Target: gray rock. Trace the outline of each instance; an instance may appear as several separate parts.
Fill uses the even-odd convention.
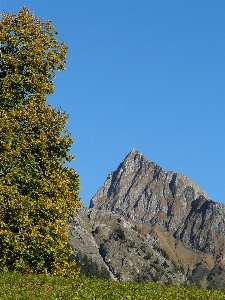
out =
[[[104,184],[94,196],[91,200],[90,208],[116,214],[141,226],[145,231],[156,239],[164,248],[169,253],[171,258],[179,264],[185,275],[192,276],[194,281],[199,285],[204,287],[225,288],[225,205],[214,202],[209,198],[205,191],[189,178],[175,172],[166,172],[156,164],[147,160],[139,151],[133,149],[119,166],[115,172],[110,173]]]
[[[69,244],[73,247],[75,254],[79,251],[88,256],[100,266],[105,266],[109,271],[112,280],[121,281],[156,281],[159,283],[164,284],[171,282],[176,285],[184,284],[187,281],[185,276],[178,270],[174,270],[174,265],[169,259],[165,258],[165,253],[160,253],[161,250],[156,240],[149,235],[145,234],[131,223],[121,216],[113,213],[102,210],[96,210],[83,208],[77,210],[77,215],[69,220],[70,225],[69,230],[70,240]]]

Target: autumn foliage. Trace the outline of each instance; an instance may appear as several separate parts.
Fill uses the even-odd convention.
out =
[[[67,46],[63,43],[59,43],[56,38],[57,33],[50,21],[45,22],[41,19],[35,17],[30,10],[24,7],[17,15],[4,13],[0,22],[0,269],[28,273],[43,273],[55,275],[65,275],[72,272],[78,272],[73,263],[69,263],[67,259],[72,252],[68,245],[67,222],[68,216],[72,215],[74,210],[81,206],[79,195],[79,177],[75,170],[66,166],[65,162],[69,162],[75,157],[69,153],[73,140],[66,128],[68,115],[46,104],[46,96],[54,91],[53,80],[56,75],[56,71],[65,69]]]

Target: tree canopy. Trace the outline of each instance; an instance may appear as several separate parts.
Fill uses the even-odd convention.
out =
[[[15,107],[16,105],[25,104],[29,96],[38,96],[38,102],[45,95],[54,93],[53,79],[56,77],[56,71],[61,70],[65,70],[67,48],[64,42],[60,42],[56,39],[57,31],[52,25],[50,20],[44,22],[42,19],[35,17],[31,10],[25,7],[16,15],[13,13],[8,14],[4,12],[2,14],[2,19],[0,23],[0,49],[1,53],[0,66],[0,76],[1,106],[6,107]]]
[[[59,43],[56,38],[57,32],[49,20],[45,22],[33,15],[32,11],[25,7],[20,10],[19,15],[3,13],[0,22],[0,269],[27,272],[64,275],[70,273],[72,269],[76,273],[75,263],[69,263],[67,259],[72,252],[68,246],[67,219],[81,204],[79,196],[79,176],[73,168],[68,167],[64,164],[74,159],[73,155],[69,153],[73,140],[66,128],[68,118],[67,114],[46,104],[47,95],[54,92],[53,80],[56,75],[56,71],[65,69],[67,46],[63,43]]]

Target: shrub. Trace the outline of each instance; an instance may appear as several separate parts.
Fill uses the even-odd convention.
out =
[[[168,268],[169,266],[169,265],[165,260],[162,265],[164,268]]]
[[[149,260],[151,259],[152,255],[149,251],[144,257],[144,259]]]
[[[131,241],[129,245],[130,248],[135,248],[135,242],[133,241]]]
[[[114,238],[115,240],[119,240],[119,239],[123,242],[126,240],[124,231],[123,230],[121,227],[119,227],[115,229],[114,234]]]

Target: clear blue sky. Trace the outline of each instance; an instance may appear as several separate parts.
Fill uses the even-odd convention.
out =
[[[225,203],[225,50],[225,1],[197,1],[159,1],[107,0],[103,1],[67,0],[42,1],[32,0],[0,0],[0,10],[17,13],[24,5],[33,10],[36,16],[51,20],[59,33],[58,39],[65,42],[69,48],[67,59],[67,71],[60,72],[55,82],[55,94],[49,97],[49,101],[55,108],[60,106],[70,115],[68,127],[75,141],[72,151],[77,159],[70,164],[80,175],[82,189],[81,196],[84,203],[88,207],[91,198],[103,184],[108,174],[116,169],[133,147],[142,152],[146,158],[158,164],[166,171],[175,171],[191,178],[204,189],[214,201]]]

